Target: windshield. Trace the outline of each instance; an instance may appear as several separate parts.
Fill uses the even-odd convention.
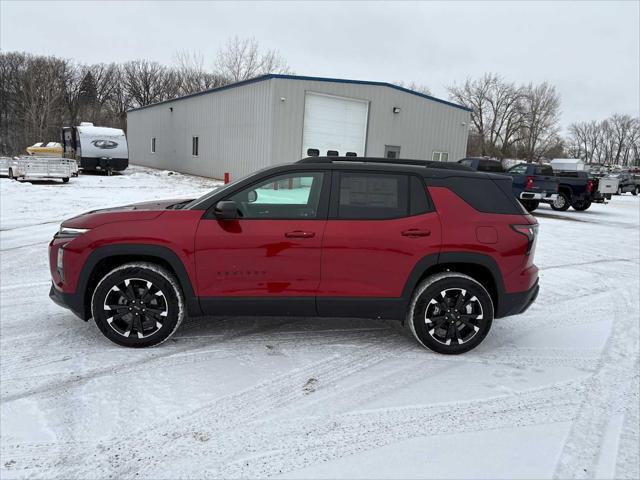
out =
[[[189,203],[180,208],[182,209],[190,209],[195,207],[200,203],[204,202],[215,194],[219,193],[220,191],[225,190],[229,187],[235,184],[237,181],[228,184],[216,187],[213,190],[198,198],[189,202]]]

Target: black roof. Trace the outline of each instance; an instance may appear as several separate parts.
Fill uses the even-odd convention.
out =
[[[401,167],[422,167],[430,169],[449,170],[472,172],[473,170],[468,167],[455,162],[445,162],[421,160],[409,159],[392,159],[381,157],[365,157],[343,156],[310,156],[295,163],[300,164],[348,164],[350,167],[360,165],[369,166],[373,165]]]

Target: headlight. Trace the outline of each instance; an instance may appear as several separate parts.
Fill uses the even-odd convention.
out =
[[[89,231],[90,229],[63,227],[62,225],[56,235],[56,238],[74,238],[79,236]]]

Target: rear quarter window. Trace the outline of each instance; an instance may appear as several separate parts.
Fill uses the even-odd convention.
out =
[[[512,181],[510,177],[504,176],[504,178],[497,179],[489,178],[451,177],[440,179],[427,179],[427,185],[442,186],[450,189],[474,209],[484,213],[519,215],[523,213],[522,207],[512,194]]]

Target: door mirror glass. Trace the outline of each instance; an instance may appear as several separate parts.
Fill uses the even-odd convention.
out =
[[[257,201],[258,196],[257,192],[254,190],[247,192],[247,200],[249,203],[253,203]]]
[[[219,201],[216,205],[214,211],[215,214],[218,219],[234,219],[238,218],[238,204],[234,201],[229,200],[225,201]]]

